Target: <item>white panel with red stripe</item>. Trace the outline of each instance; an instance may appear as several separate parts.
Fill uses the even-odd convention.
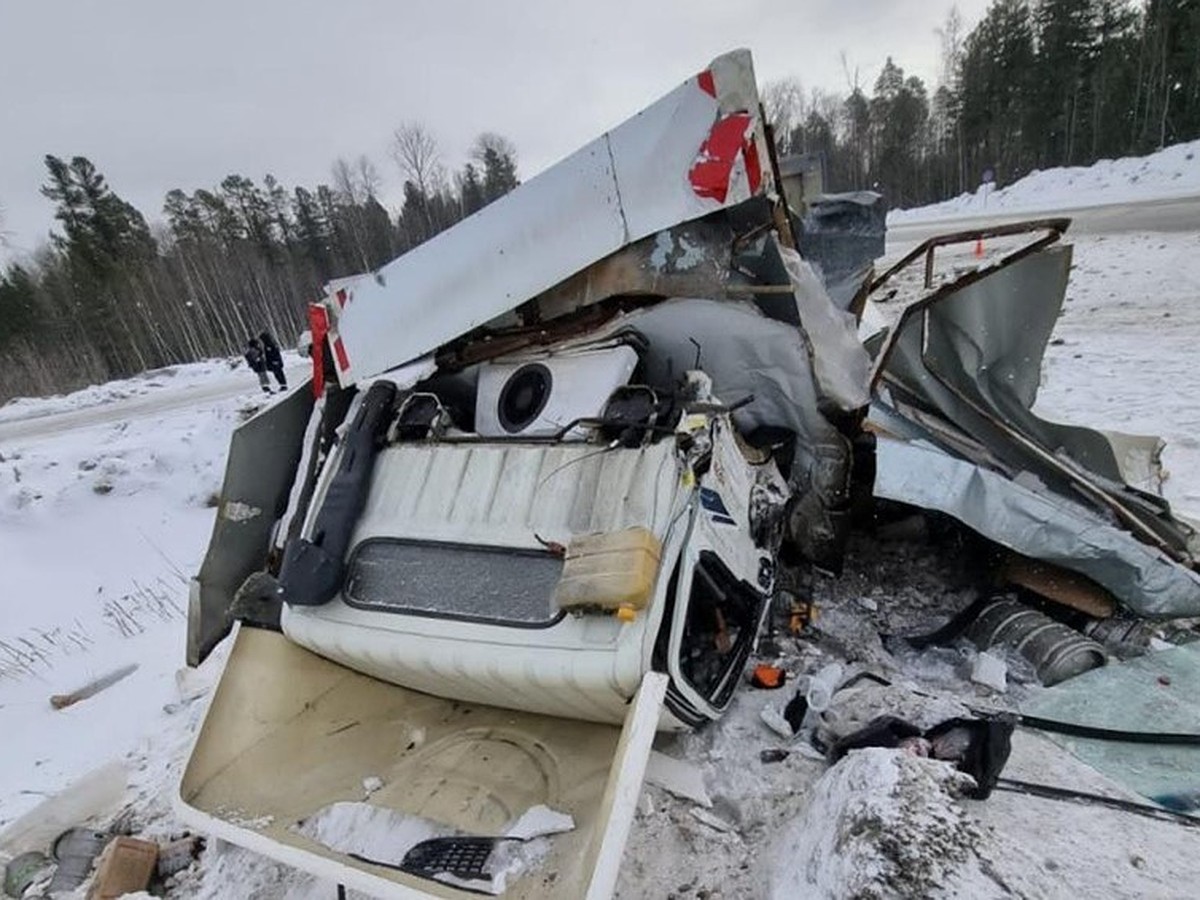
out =
[[[719,57],[706,69],[636,115],[480,211],[368,276],[338,281],[323,302],[328,321],[328,339],[342,385],[373,377],[420,356],[516,307],[631,242],[766,192],[772,185],[750,52],[739,50]]]

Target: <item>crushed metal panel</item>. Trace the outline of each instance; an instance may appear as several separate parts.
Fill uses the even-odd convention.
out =
[[[1048,422],[1032,412],[1040,382],[1042,360],[1065,296],[1071,260],[1070,247],[1035,248],[1009,258],[990,271],[975,273],[945,287],[905,312],[876,364],[880,382],[899,399],[942,417],[981,444],[1012,472],[1031,472],[1050,489],[1066,497],[1082,496],[1096,509],[1117,517],[1131,532],[1186,565],[1195,564],[1189,553],[1190,528],[1172,516],[1165,500],[1130,487],[1122,478],[1129,465],[1129,442],[1118,448],[1105,434],[1089,428]],[[1144,472],[1151,464],[1135,466]]]
[[[430,351],[516,307],[634,240],[741,202],[770,188],[771,180],[750,53],[740,49],[715,60],[711,66],[635,116],[480,211],[365,278],[348,285],[336,311],[339,380],[344,384],[371,377]]]
[[[985,537],[1026,556],[1047,561],[1090,577],[1132,610],[1147,617],[1200,616],[1200,573],[1182,566],[1080,504],[954,457],[930,445],[880,437],[877,442],[875,496],[950,515]]]
[[[231,442],[218,509],[205,559],[191,584],[188,613],[187,664],[197,666],[228,633],[233,622],[228,613],[235,594],[248,575],[265,567],[276,520],[285,513],[295,473],[304,447],[304,437],[313,405],[312,390],[307,382],[294,389],[286,398],[269,406],[236,429]]]
[[[730,248],[735,239],[734,230],[724,216],[711,216],[662,230],[635,242],[600,260],[533,299],[542,320],[551,320],[617,295],[662,297],[721,296],[738,287],[730,268]]]
[[[372,896],[394,898],[469,898],[476,894],[356,859],[305,836],[295,825],[337,802],[363,801],[365,777],[382,782],[366,803],[405,815],[422,817],[470,834],[498,835],[521,813],[540,804],[574,817],[575,830],[552,837],[544,860],[511,881],[503,896],[511,898],[587,897],[599,900],[611,896],[660,713],[667,678],[658,674],[647,675],[620,728],[447,701],[377,681],[314,655],[272,632],[242,627],[199,731],[176,797],[176,811],[190,827]]]

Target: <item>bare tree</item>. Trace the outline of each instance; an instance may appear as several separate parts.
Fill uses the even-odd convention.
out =
[[[365,155],[361,155],[352,163],[341,157],[337,158],[330,168],[333,188],[345,201],[354,205],[360,205],[379,194],[382,179],[375,164]]]
[[[940,84],[952,90],[957,90],[960,77],[961,64],[965,40],[963,19],[957,7],[953,6],[947,16],[944,25],[933,30],[939,41],[941,56],[941,70],[939,74]]]
[[[513,142],[501,134],[494,132],[484,132],[479,134],[473,143],[470,152],[471,159],[480,164],[485,166],[488,150],[492,151],[498,158],[506,158],[512,160],[515,166],[517,155],[516,147]]]
[[[766,83],[760,94],[763,107],[767,121],[773,130],[778,151],[782,154],[794,153],[798,148],[794,146],[793,135],[803,126],[805,102],[802,85],[796,77],[786,77]]]
[[[354,165],[354,172],[365,199],[378,197],[382,184],[382,178],[378,169],[372,160],[364,154],[360,154]]]
[[[331,166],[331,173],[332,185],[337,194],[346,202],[352,204],[358,204],[365,199],[357,174],[350,163],[343,157],[338,157]]]
[[[394,131],[390,152],[403,177],[414,184],[426,198],[442,187],[445,176],[439,148],[435,139],[420,122],[409,121],[402,124]]]

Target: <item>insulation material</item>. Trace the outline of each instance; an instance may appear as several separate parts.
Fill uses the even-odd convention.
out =
[[[729,404],[753,394],[754,400],[734,414],[740,430],[749,431],[762,426],[785,427],[811,440],[836,432],[819,411],[819,391],[800,330],[765,316],[750,302],[687,298],[669,301],[626,316],[620,323],[642,334],[650,345],[644,360],[648,383],[666,388],[685,371],[698,366],[712,378],[714,396]]]
[[[793,288],[802,327],[809,341],[815,378],[822,394],[845,412],[864,408],[869,402],[870,360],[857,335],[857,323],[852,315],[835,307],[810,265],[794,250],[780,246],[779,250]]]

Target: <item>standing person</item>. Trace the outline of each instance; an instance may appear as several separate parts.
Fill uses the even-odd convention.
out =
[[[249,367],[258,377],[261,388],[266,393],[272,393],[267,375],[267,364],[263,349],[258,340],[250,337],[244,356]]]
[[[287,386],[281,350],[274,338],[267,331],[263,331],[260,336],[266,366],[273,374],[278,383],[281,390],[286,390]]]

